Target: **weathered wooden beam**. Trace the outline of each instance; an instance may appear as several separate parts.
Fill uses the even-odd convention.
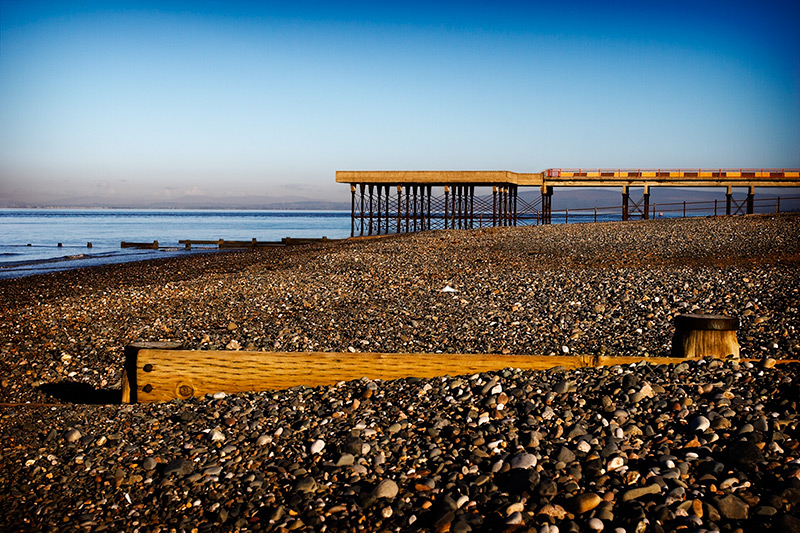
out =
[[[131,242],[121,241],[121,248],[153,249],[159,249],[159,242],[156,240],[151,243],[147,242]]]
[[[547,370],[555,367],[576,368],[636,363],[646,361],[656,364],[682,363],[683,358],[604,357],[598,356],[548,356],[473,354],[339,353],[319,352],[196,351],[149,348],[126,349],[126,361],[123,382],[123,401],[127,403],[149,403],[203,395],[208,393],[277,390],[303,385],[309,386],[330,385],[342,381],[356,380],[365,377],[387,380],[409,377],[427,378],[446,375],[457,375],[498,370],[509,367],[533,370]]]

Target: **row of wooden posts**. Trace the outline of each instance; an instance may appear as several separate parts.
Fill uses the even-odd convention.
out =
[[[434,219],[443,220],[444,229],[467,229],[474,228],[478,219],[483,225],[483,213],[476,214],[475,185],[458,185],[444,186],[444,199],[436,198],[432,201],[432,185],[408,185],[360,184],[351,186],[351,236],[362,235],[375,235],[430,230]],[[517,206],[517,187],[513,185],[493,187],[491,218],[485,221],[493,226],[513,226],[517,224],[518,217]]]
[[[214,246],[220,249],[236,249],[270,247],[279,247],[332,241],[337,239],[329,239],[324,236],[320,238],[299,238],[285,237],[278,241],[258,241],[255,237],[249,241],[217,239],[215,240],[180,240],[177,242],[187,250],[191,250],[193,246]],[[158,240],[151,242],[131,242],[121,241],[121,248],[153,249],[174,248],[161,246]]]

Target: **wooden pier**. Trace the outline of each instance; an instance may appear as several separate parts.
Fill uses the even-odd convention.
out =
[[[435,220],[442,222],[444,228],[473,228],[477,224],[491,226],[514,226],[525,219],[548,225],[552,220],[552,198],[555,187],[619,187],[622,195],[621,215],[624,221],[634,217],[650,219],[650,190],[654,187],[720,187],[726,190],[725,214],[754,213],[755,188],[782,187],[800,187],[800,169],[552,169],[536,173],[518,173],[507,171],[336,171],[336,182],[349,184],[351,192],[351,236],[409,232],[433,229]],[[542,199],[535,205],[520,206],[519,191],[521,187],[538,187]],[[734,188],[747,188],[747,198],[739,203],[733,197]],[[630,191],[634,189],[643,189],[642,198],[632,199]],[[491,189],[491,195],[476,196],[476,188]],[[443,194],[434,196],[433,191],[440,188]]]

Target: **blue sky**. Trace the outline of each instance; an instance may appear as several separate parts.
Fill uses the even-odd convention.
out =
[[[349,189],[334,183],[335,170],[480,169],[531,172],[553,167],[800,167],[800,8],[797,2],[519,2],[496,4],[472,2],[405,2],[387,7],[375,2],[40,2],[33,0],[0,0],[0,196],[30,200],[87,195],[163,199],[191,194],[287,196],[345,199]]]

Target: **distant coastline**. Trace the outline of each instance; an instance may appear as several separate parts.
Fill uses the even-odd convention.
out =
[[[77,197],[33,202],[10,199],[0,197],[0,208],[11,209],[146,209],[169,210],[191,209],[204,210],[274,210],[297,211],[351,211],[351,200],[325,200],[296,196],[285,197],[259,196],[188,196],[158,201],[151,201],[81,196]],[[557,188],[552,200],[554,210],[617,206],[621,204],[621,191],[615,188]],[[712,201],[716,199],[725,200],[725,189],[653,187],[651,191],[651,203],[664,203],[682,201]],[[782,188],[770,189],[756,189],[756,196],[763,198],[798,196],[798,191]],[[521,190],[518,196],[528,202],[536,202],[540,196],[537,190]],[[745,192],[734,190],[735,195],[744,196]]]

